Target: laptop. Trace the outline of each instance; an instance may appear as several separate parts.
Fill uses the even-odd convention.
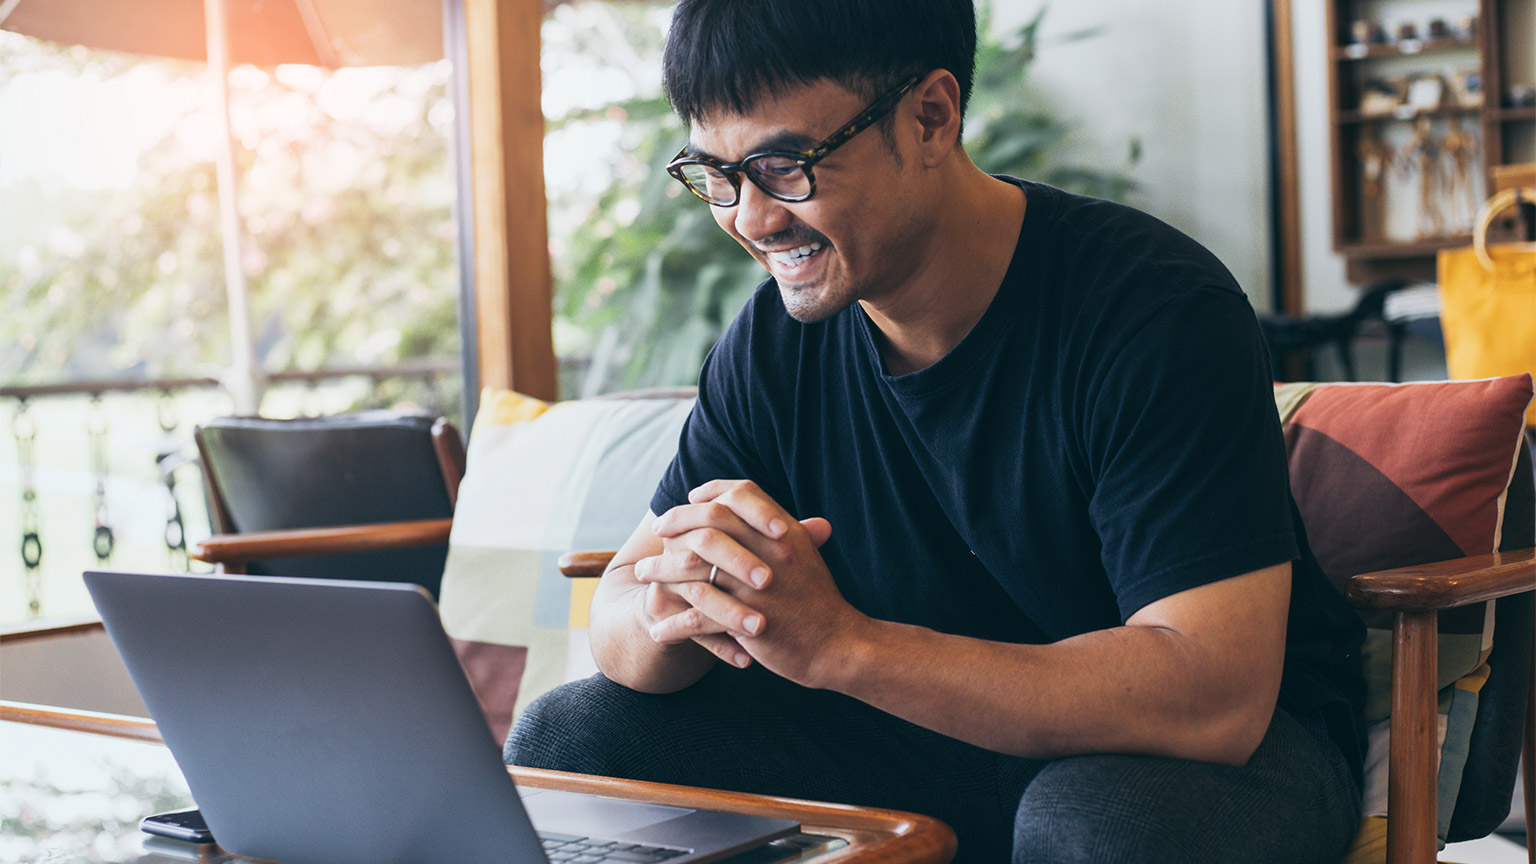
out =
[[[629,864],[691,864],[715,860],[797,831],[792,821],[514,786],[428,594],[412,584],[225,575],[85,572],[84,579],[108,632],[220,846],[233,854],[298,864],[619,861]]]

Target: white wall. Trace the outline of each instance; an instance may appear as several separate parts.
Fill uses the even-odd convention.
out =
[[[1344,259],[1333,251],[1332,236],[1330,146],[1328,88],[1328,44],[1324,3],[1292,2],[1297,132],[1303,271],[1302,283],[1304,307],[1311,312],[1345,311],[1354,305],[1357,294],[1346,280]]]
[[[1084,166],[1123,167],[1130,138],[1141,137],[1143,158],[1130,172],[1140,186],[1129,202],[1176,226],[1208,247],[1228,265],[1260,312],[1271,306],[1265,24],[1264,3],[1227,0],[1099,0],[1091,3],[1032,0],[992,0],[996,32],[1013,32],[1045,6],[1049,6],[1041,32],[1043,40],[1032,75],[1037,88],[1050,95],[1060,117],[1079,126],[1071,145]],[[1061,35],[1102,26],[1103,33],[1082,41],[1055,43]]]

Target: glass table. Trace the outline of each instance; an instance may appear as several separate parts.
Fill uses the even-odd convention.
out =
[[[170,864],[189,861],[240,862],[252,860],[224,853],[215,846],[204,846],[145,835],[137,826],[144,815],[195,806],[175,760],[149,720],[0,702],[0,860],[22,864],[102,862],[106,864]],[[885,864],[936,864],[949,860],[955,850],[953,832],[937,820],[907,813],[518,768],[509,768],[519,785],[567,789],[677,805],[756,813],[800,820],[803,832],[729,858],[726,864],[771,864],[812,860],[829,863],[878,862]]]

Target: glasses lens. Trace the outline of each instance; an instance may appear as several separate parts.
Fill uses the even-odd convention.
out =
[[[680,166],[680,172],[686,184],[697,194],[713,203],[728,204],[736,200],[736,190],[730,179],[724,174],[714,168],[703,164],[691,163]]]
[[[745,169],[757,185],[776,197],[788,199],[799,199],[808,196],[811,190],[810,181],[800,161],[791,157],[775,155],[766,155],[749,161]]]

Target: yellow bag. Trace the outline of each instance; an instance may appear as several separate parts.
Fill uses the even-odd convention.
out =
[[[1472,247],[1441,250],[1438,256],[1438,279],[1442,302],[1441,323],[1444,337],[1448,376],[1453,379],[1476,379],[1525,373],[1536,375],[1536,243],[1486,244],[1486,230],[1498,212],[1525,197],[1536,201],[1536,190],[1505,189],[1489,200],[1480,213]],[[1527,426],[1536,427],[1536,402],[1526,413]]]

